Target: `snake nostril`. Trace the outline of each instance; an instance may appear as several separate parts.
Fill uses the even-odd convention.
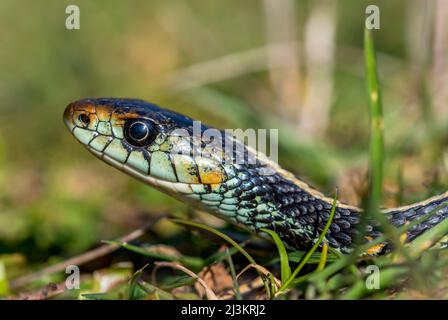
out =
[[[83,124],[86,126],[90,123],[90,117],[86,114],[81,114],[78,116],[78,120]]]

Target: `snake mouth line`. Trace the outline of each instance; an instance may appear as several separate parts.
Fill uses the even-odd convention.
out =
[[[194,193],[194,191],[190,185],[190,184],[178,182],[171,182],[160,179],[147,175],[146,175],[131,167],[114,159],[108,155],[104,153],[98,151],[89,146],[85,146],[93,155],[107,163],[113,167],[118,169],[136,178],[145,183],[156,187],[164,190],[173,194],[181,193],[186,195]]]

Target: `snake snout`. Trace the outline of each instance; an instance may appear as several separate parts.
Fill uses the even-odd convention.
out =
[[[74,126],[87,127],[91,121],[90,116],[94,111],[94,105],[91,99],[84,99],[80,100],[70,103],[65,109],[63,115],[63,120],[68,129],[72,130]]]
[[[73,120],[72,122],[74,110],[73,103],[70,103],[65,109],[63,115],[63,120],[65,125],[70,129],[73,127]]]

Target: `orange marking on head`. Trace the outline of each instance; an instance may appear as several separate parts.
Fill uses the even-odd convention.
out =
[[[116,113],[112,115],[117,119],[122,119],[126,120],[127,119],[132,119],[139,118],[140,116],[139,114],[133,113]]]
[[[133,113],[113,113],[111,119],[111,120],[114,124],[115,125],[124,125],[127,119],[135,119],[140,117],[140,115]]]
[[[201,178],[201,182],[204,184],[219,184],[224,180],[224,176],[222,172],[218,171],[210,171],[208,172],[202,172],[200,176]]]
[[[113,109],[112,108],[112,107],[105,105],[97,105],[96,108],[96,113],[100,121],[109,121],[111,117]]]
[[[90,113],[95,113],[95,107],[93,104],[89,103],[75,103],[73,107],[74,110],[77,111],[84,111]]]

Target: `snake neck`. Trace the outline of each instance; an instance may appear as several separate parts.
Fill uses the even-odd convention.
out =
[[[201,205],[209,211],[238,225],[242,225],[258,234],[264,228],[275,231],[283,241],[291,248],[302,250],[308,249],[319,237],[329,219],[333,201],[295,177],[290,173],[279,168],[272,174],[264,174],[266,167],[258,163],[254,165],[232,165],[227,171],[230,178],[218,187],[210,188],[198,196],[194,195]],[[362,209],[337,202],[332,222],[329,229],[325,235],[325,239],[330,246],[343,253],[351,253],[356,238],[360,233],[360,228]],[[387,210],[383,211],[393,226],[400,227],[432,211],[441,205],[448,204],[448,193],[409,206]],[[410,241],[443,220],[448,216],[448,206],[440,209],[427,220],[410,228],[407,232],[407,240]],[[377,221],[365,221],[361,241],[369,242],[383,235]],[[373,255],[389,252],[393,248],[387,241],[370,248],[367,253]]]
[[[287,246],[297,249],[306,249],[315,242],[323,230],[330,216],[333,199],[327,197],[296,178],[290,173],[279,168],[275,168],[275,173],[266,175],[261,173],[266,169],[261,165],[241,165],[233,167],[234,173],[230,183],[223,183],[222,189],[215,192],[225,191],[224,196],[232,199],[238,205],[234,207],[225,206],[224,211],[222,206],[217,208],[219,214],[223,214],[238,224],[242,224],[258,233],[263,228],[275,231]],[[355,238],[358,233],[357,227],[360,222],[361,209],[337,202],[332,222],[325,236],[327,242],[332,247],[346,253],[350,251]],[[375,229],[373,225],[367,225],[367,236],[372,239],[382,235],[379,231]]]

